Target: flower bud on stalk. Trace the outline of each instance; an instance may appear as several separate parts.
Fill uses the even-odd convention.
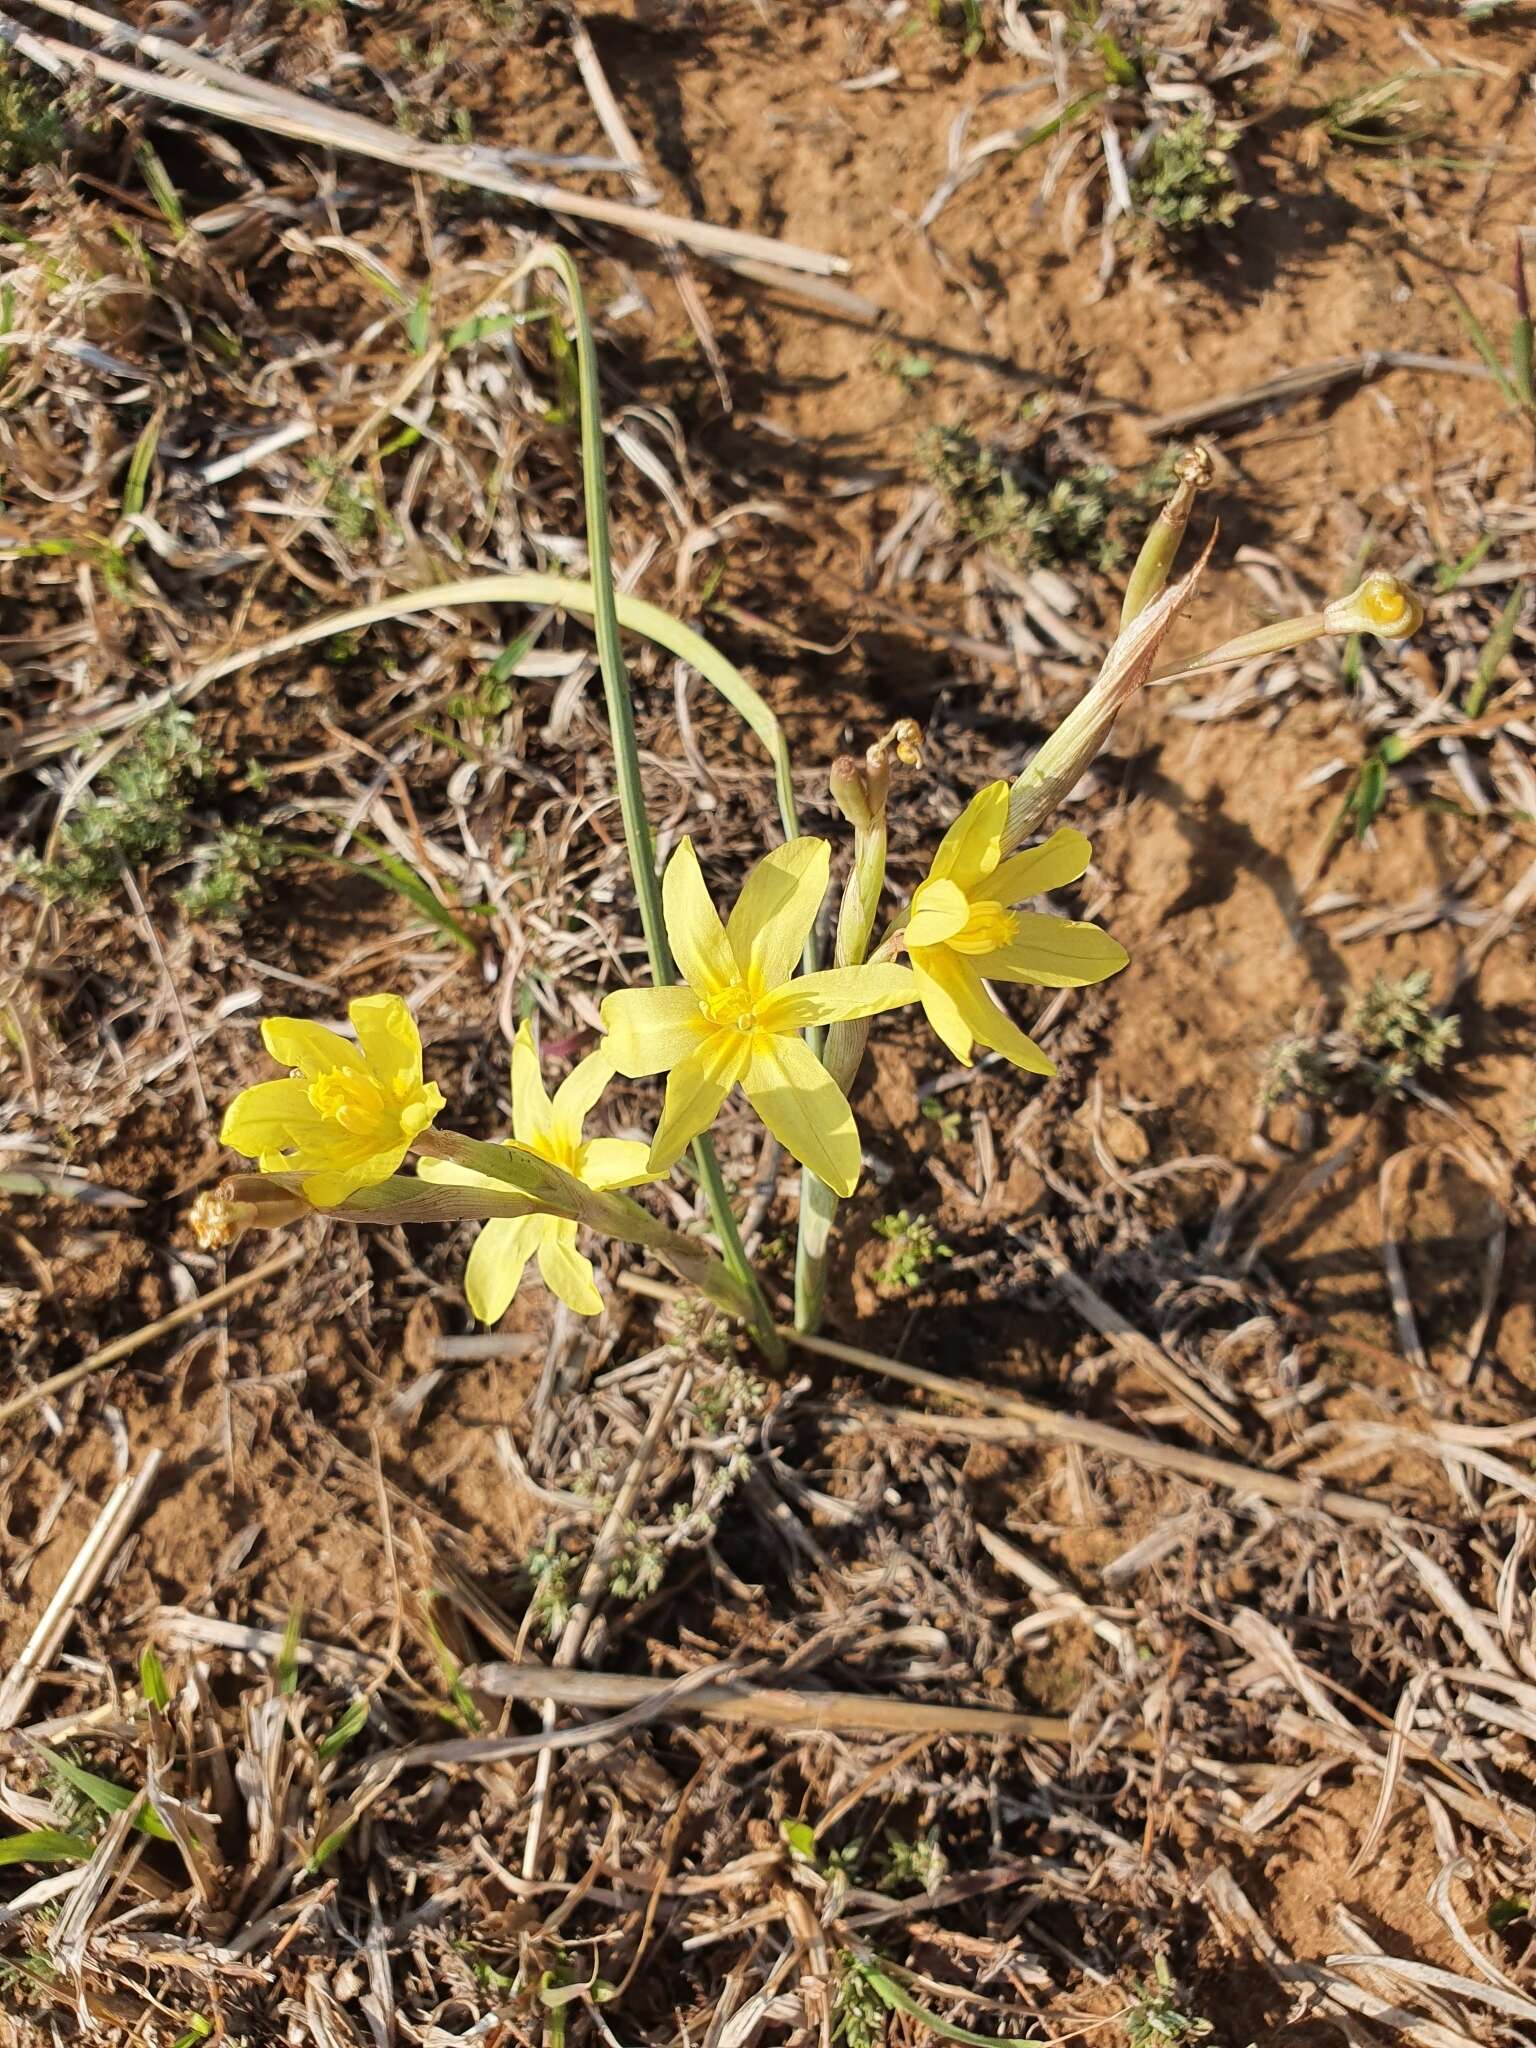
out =
[[[1181,454],[1175,466],[1176,488],[1155,519],[1127,582],[1120,622],[1123,631],[1161,594],[1171,573],[1199,491],[1209,485],[1215,468],[1209,450],[1197,445]]]
[[[888,839],[886,809],[894,762],[920,767],[922,730],[912,719],[902,719],[868,749],[862,763],[847,755],[835,761],[829,779],[831,796],[854,829],[853,861],[840,904],[834,957],[837,968],[865,965],[884,886]],[[813,1331],[819,1321],[824,1297],[831,1228],[839,1197],[809,1169],[803,1170],[796,1262],[796,1328]],[[868,1037],[868,1019],[831,1024],[820,1049],[821,1063],[846,1095],[860,1066]],[[895,958],[893,949],[878,958]]]

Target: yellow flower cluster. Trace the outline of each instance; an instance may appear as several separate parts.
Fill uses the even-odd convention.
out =
[[[1032,898],[1078,879],[1091,858],[1088,840],[1066,828],[1029,851],[1003,856],[1010,786],[999,781],[980,793],[949,830],[902,920],[910,966],[885,961],[801,975],[796,972],[828,887],[831,851],[825,840],[803,836],[775,850],[756,866],[723,922],[706,887],[691,840],[680,842],[662,877],[666,933],[683,980],[676,986],[616,991],[602,1003],[603,1044],[547,1096],[530,1028],[521,1025],[512,1052],[512,1146],[558,1167],[594,1192],[631,1188],[664,1175],[738,1087],[784,1149],[844,1198],[855,1189],[862,1144],[847,1100],[801,1033],[920,1002],[938,1038],[966,1065],[979,1044],[1040,1075],[1054,1071],[1049,1060],[996,1003],[989,983],[1074,987],[1102,980],[1126,965],[1126,952],[1100,928],[1020,908]],[[403,1000],[378,994],[349,1005],[356,1043],[313,1023],[281,1016],[263,1023],[263,1043],[290,1076],[245,1089],[226,1112],[222,1140],[270,1173],[299,1176],[306,1200],[328,1210],[393,1176],[445,1106],[440,1089],[424,1079],[421,1038]],[[546,1285],[579,1314],[600,1310],[591,1263],[577,1249],[577,1223],[552,1215],[488,1220],[469,1257],[465,1287],[474,1314],[491,1323],[507,1312],[528,1261],[535,1258]],[[668,1075],[661,1119],[651,1143],[584,1137],[584,1125],[611,1078]],[[461,1186],[500,1185],[445,1158],[422,1158],[422,1178]]]

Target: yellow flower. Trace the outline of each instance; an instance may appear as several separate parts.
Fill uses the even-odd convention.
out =
[[[263,1042],[273,1058],[293,1071],[288,1079],[265,1082],[240,1092],[225,1114],[221,1142],[259,1162],[262,1171],[304,1174],[303,1195],[317,1207],[333,1208],[359,1189],[380,1183],[396,1171],[415,1138],[432,1123],[445,1101],[436,1084],[424,1083],[421,1040],[414,1020],[400,997],[379,994],[351,1002],[348,1013],[357,1038],[356,1044],[315,1023],[291,1017],[268,1018],[262,1025]]]
[[[542,1082],[538,1054],[526,1020],[516,1033],[511,1060],[513,1131],[509,1144],[556,1165],[597,1192],[636,1186],[651,1179],[647,1146],[639,1141],[583,1137],[583,1125],[615,1071],[612,1063],[601,1050],[578,1063],[550,1100]],[[576,1252],[577,1223],[556,1217],[541,1215],[515,1219],[495,1218],[484,1224],[471,1251],[465,1271],[465,1291],[472,1313],[487,1325],[499,1321],[516,1295],[527,1260],[536,1255],[544,1284],[578,1314],[595,1315],[603,1308],[590,1260]],[[444,1159],[422,1158],[417,1169],[421,1177],[436,1182],[485,1187],[505,1194],[505,1184]]]
[[[1059,829],[1040,845],[1003,859],[1001,845],[1009,810],[1009,784],[1000,780],[977,795],[946,834],[926,879],[915,892],[907,917],[905,939],[924,1009],[935,1032],[962,1064],[971,1065],[974,1043],[995,1050],[1028,1071],[1050,1076],[1055,1066],[994,1001],[985,984],[997,982],[1072,988],[1101,981],[1127,965],[1128,954],[1098,926],[1020,910],[1013,906],[1081,877],[1092,855],[1088,839],[1072,828]]]
[[[724,926],[707,891],[692,843],[685,837],[669,861],[662,883],[666,928],[684,983],[679,986],[615,992],[601,1006],[607,1046],[618,1073],[633,1077],[669,1072],[663,1115],[650,1151],[652,1170],[665,1173],[694,1138],[711,1126],[730,1090],[739,1083],[761,1120],[793,1156],[844,1198],[853,1192],[862,1162],[859,1136],[846,1098],[798,1033],[810,1027],[871,1016],[915,1000],[918,985],[910,971],[895,965],[861,966],[792,978],[827,887],[830,851],[826,841],[804,836],[778,848],[756,866]]]

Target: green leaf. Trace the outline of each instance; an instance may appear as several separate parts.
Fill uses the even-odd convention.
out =
[[[160,421],[157,415],[147,423],[135,443],[126,474],[120,507],[122,518],[133,518],[142,512],[147,494],[148,482],[156,451],[160,429]]]
[[[153,1647],[146,1645],[140,1656],[140,1682],[142,1695],[149,1705],[164,1712],[170,1706],[170,1693],[162,1662]]]
[[[274,1668],[274,1673],[279,1693],[284,1696],[292,1696],[297,1690],[299,1673],[298,1650],[302,1629],[303,1609],[296,1604],[290,1609]]]
[[[356,861],[308,841],[280,841],[283,849],[363,877],[403,897],[452,942],[472,954],[479,951],[479,942],[411,867],[381,843],[356,830],[352,838],[374,856],[374,864]]]
[[[192,2017],[186,2029],[177,2039],[171,2048],[198,2048],[198,2044],[210,2038],[214,2031],[212,2022],[205,2016],[199,2014]]]
[[[406,319],[406,338],[411,355],[419,357],[426,353],[431,341],[432,307],[431,285],[427,283],[423,285]]]
[[[360,1734],[367,1724],[370,1711],[370,1702],[365,1696],[358,1696],[352,1700],[333,1726],[317,1744],[317,1756],[322,1761],[329,1761]]]
[[[549,318],[548,309],[478,315],[458,324],[449,331],[444,343],[445,353],[471,347],[505,332],[519,329],[535,320]]]
[[[1515,1922],[1530,1915],[1532,1907],[1531,1897],[1511,1894],[1498,1897],[1491,1904],[1487,1916],[1490,1930],[1495,1933],[1503,1933]]]
[[[1484,644],[1473,680],[1467,691],[1464,708],[1469,719],[1480,716],[1497,676],[1497,671],[1512,649],[1519,618],[1525,602],[1527,586],[1523,580],[1516,584]]]
[[[1435,586],[1438,594],[1444,594],[1456,588],[1468,573],[1481,562],[1493,545],[1494,534],[1490,531],[1482,534],[1462,558],[1454,564],[1442,564],[1436,569]]]
[[[1388,767],[1379,754],[1373,754],[1362,765],[1355,784],[1346,802],[1346,809],[1354,818],[1356,839],[1362,840],[1384,803],[1388,785]]]
[[[21,1863],[87,1862],[93,1853],[93,1845],[87,1838],[50,1828],[43,1828],[8,1837],[0,1837],[0,1867]]]
[[[1506,400],[1517,408],[1521,406],[1520,395],[1505,370],[1487,333],[1463,295],[1454,285],[1449,285],[1449,290],[1453,307],[1474,346]]]
[[[1039,2048],[1039,2044],[1019,2037],[998,2037],[982,2035],[964,2028],[932,2012],[920,2004],[896,1981],[872,1964],[862,1961],[857,1967],[882,2001],[892,2009],[905,2014],[945,2040],[961,2044],[963,2048]]]
[[[103,1813],[114,1815],[127,1809],[139,1795],[135,1791],[89,1771],[61,1754],[45,1751],[47,1766],[58,1778]],[[147,1803],[140,1811],[134,1824],[144,1833],[158,1840],[172,1840],[171,1832]]]
[[[809,1823],[799,1821],[795,1822],[780,1822],[780,1833],[791,1854],[798,1859],[812,1863],[816,1862],[816,1841],[815,1830]]]
[[[355,1815],[340,1827],[320,1839],[305,1858],[305,1868],[309,1875],[317,1874],[328,1860],[342,1845],[351,1833],[356,1821]]]

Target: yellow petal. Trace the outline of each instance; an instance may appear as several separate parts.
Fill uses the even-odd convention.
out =
[[[729,1092],[746,1071],[749,1055],[748,1034],[728,1030],[713,1032],[671,1071],[661,1120],[649,1150],[650,1171],[658,1176],[667,1172],[694,1138],[711,1126]]]
[[[997,1051],[1024,1070],[1048,1076],[1056,1072],[1053,1062],[1013,1022],[990,996],[974,962],[945,949],[937,949],[926,957],[929,976],[949,999],[971,1037],[982,1046]]]
[[[339,1207],[349,1196],[363,1188],[374,1186],[393,1175],[404,1160],[406,1148],[402,1145],[399,1149],[374,1153],[353,1164],[329,1166],[306,1177],[301,1184],[304,1197],[317,1208]]]
[[[930,879],[950,879],[969,892],[997,868],[1001,855],[1001,837],[1007,821],[1010,787],[1006,781],[997,781],[977,794],[950,828],[941,843],[930,870]]]
[[[906,924],[906,942],[909,947],[926,947],[944,944],[962,932],[970,915],[970,902],[964,890],[954,880],[929,878],[920,884],[914,895]]]
[[[596,1106],[616,1071],[611,1054],[605,1046],[586,1056],[568,1075],[555,1092],[552,1105],[552,1125],[562,1139],[574,1148],[580,1144],[582,1129],[587,1117]]]
[[[558,1222],[540,1238],[538,1249],[539,1270],[546,1286],[575,1313],[588,1316],[602,1313],[603,1302],[594,1283],[592,1263],[575,1250],[576,1226],[569,1222]]]
[[[791,981],[757,1007],[758,1022],[765,1031],[783,1033],[880,1014],[918,1000],[918,986],[910,968],[884,963],[850,968],[826,970]]]
[[[1041,844],[1002,861],[975,893],[1008,906],[1075,882],[1086,871],[1091,859],[1091,844],[1083,834],[1071,828],[1060,828]]]
[[[726,934],[705,884],[691,839],[685,836],[669,859],[663,878],[663,908],[668,941],[684,979],[703,996],[734,984],[738,977]]]
[[[858,1132],[846,1098],[803,1040],[784,1036],[759,1041],[742,1086],[761,1121],[799,1163],[808,1167],[839,1196],[847,1199],[857,1185],[862,1159]]]
[[[538,1053],[529,1022],[525,1018],[518,1026],[511,1053],[511,1086],[514,1136],[523,1144],[532,1146],[547,1135],[550,1125],[550,1102],[543,1084]]]
[[[365,1063],[358,1046],[325,1027],[310,1021],[286,1016],[265,1019],[261,1026],[263,1042],[270,1055],[281,1065],[296,1070],[308,1079],[342,1068],[361,1069]]]
[[[725,928],[739,977],[756,991],[776,989],[793,975],[827,889],[831,849],[824,839],[802,836],[776,849],[752,869]]]
[[[382,994],[354,1000],[347,1010],[367,1064],[383,1079],[392,1083],[400,1078],[419,1085],[422,1078],[422,1045],[416,1023],[404,1001],[396,995]]]
[[[1126,967],[1129,957],[1124,948],[1099,926],[1035,913],[1016,913],[1019,932],[1003,949],[974,958],[975,969],[987,980],[1062,988],[1098,983]]]
[[[639,1141],[603,1137],[589,1141],[581,1150],[579,1177],[588,1187],[598,1191],[622,1189],[647,1184],[655,1178],[649,1167],[649,1146]]]
[[[605,1033],[604,1049],[618,1073],[632,1079],[668,1070],[695,1051],[710,1028],[691,989],[684,987],[620,990],[606,997],[601,1007],[601,1019]]]
[[[945,969],[952,957],[942,948],[914,951],[911,956],[921,1003],[930,1025],[939,1039],[962,1065],[968,1067],[973,1064],[973,1035],[947,984]]]
[[[292,1079],[281,1079],[258,1084],[239,1093],[225,1112],[220,1135],[222,1144],[253,1159],[285,1150],[293,1144],[295,1128],[309,1136],[324,1126],[309,1102],[305,1082]]]
[[[526,1262],[537,1248],[551,1219],[540,1216],[514,1219],[491,1219],[479,1231],[467,1261],[464,1278],[465,1294],[472,1313],[483,1323],[494,1324],[505,1314],[517,1292]]]

